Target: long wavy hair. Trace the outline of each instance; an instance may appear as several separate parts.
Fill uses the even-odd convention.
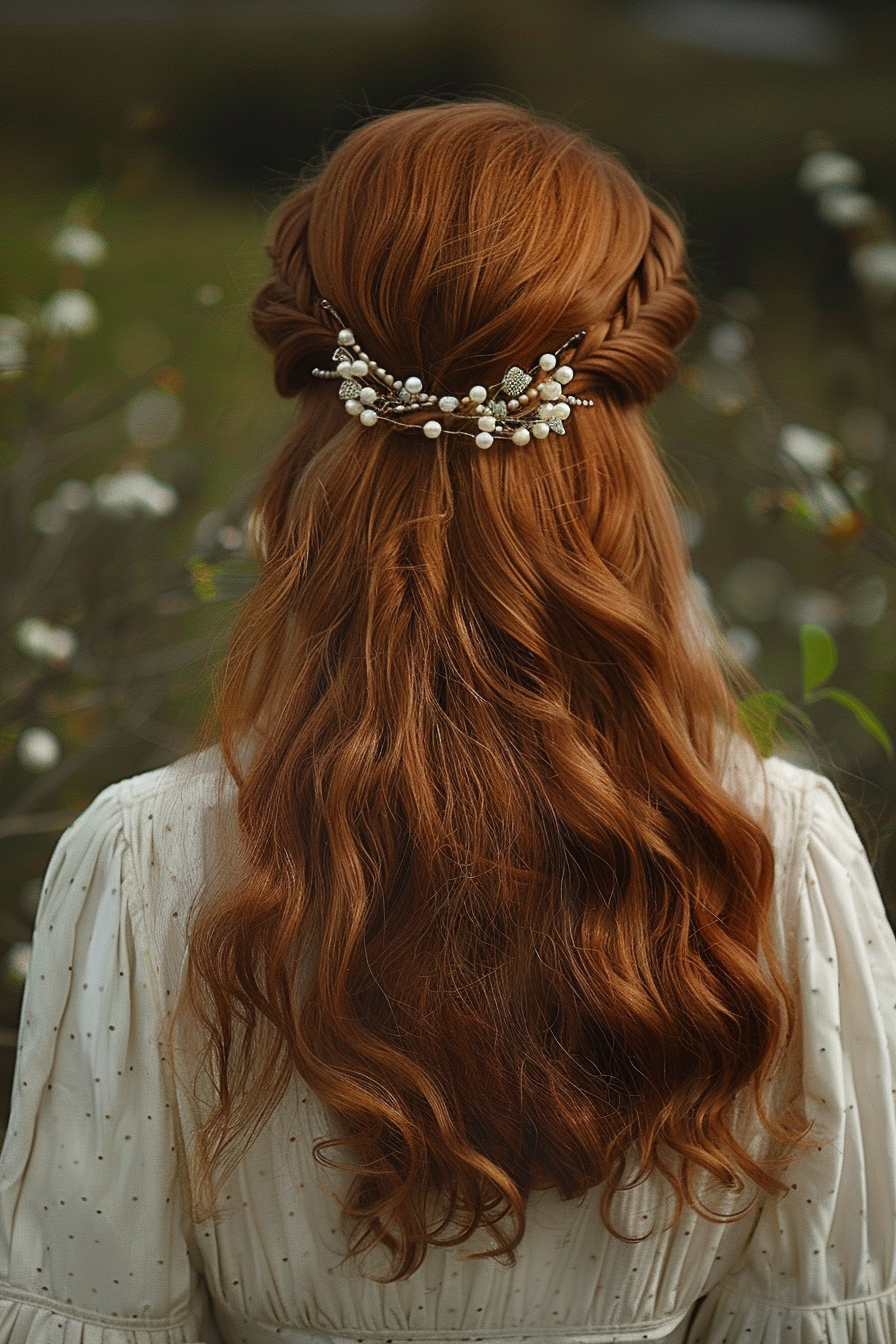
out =
[[[676,349],[696,318],[680,230],[613,157],[575,133],[500,102],[459,102],[407,110],[364,123],[278,211],[268,249],[274,269],[251,308],[255,330],[272,353],[277,391],[300,399],[294,426],[269,470],[256,505],[261,574],[237,621],[219,699],[224,759],[237,784],[241,866],[194,911],[183,1000],[201,1025],[212,1097],[198,1134],[197,1164],[215,1190],[300,1075],[331,1112],[335,1136],[315,1149],[318,1159],[347,1169],[348,1255],[385,1247],[396,1279],[417,1269],[430,1245],[459,1245],[481,1226],[492,1234],[486,1254],[514,1258],[531,1190],[549,1187],[572,1199],[603,1183],[603,1219],[634,1158],[637,1179],[659,1170],[684,1203],[708,1214],[698,1174],[729,1189],[783,1190],[773,1157],[758,1157],[735,1122],[745,1097],[778,1155],[799,1141],[798,1118],[769,1104],[767,1090],[792,1029],[792,1006],[767,933],[774,856],[765,832],[719,783],[719,744],[741,733],[731,687],[690,600],[689,567],[671,487],[645,423],[643,408],[673,375]],[[327,297],[363,345],[396,376],[420,375],[439,394],[497,381],[511,362],[527,366],[581,328],[573,390],[596,401],[567,420],[568,431],[522,448],[359,424],[309,371],[332,353],[335,332],[319,298]]]

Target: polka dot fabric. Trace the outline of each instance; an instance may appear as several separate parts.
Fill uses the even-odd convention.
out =
[[[600,1223],[598,1191],[571,1203],[546,1190],[533,1195],[516,1267],[462,1258],[487,1243],[478,1236],[464,1247],[432,1251],[410,1280],[382,1285],[342,1260],[345,1236],[332,1195],[341,1177],[313,1163],[312,1142],[332,1132],[327,1112],[298,1079],[222,1191],[222,1218],[192,1224],[187,1153],[204,1104],[189,1088],[190,1068],[171,1069],[163,1042],[180,983],[189,910],[234,837],[233,794],[214,751],[107,789],[62,838],[46,875],[26,988],[11,1121],[0,1161],[0,1344],[369,1344],[462,1344],[495,1339],[510,1344],[608,1344],[612,1341],[664,1340],[674,1344],[896,1344],[896,948],[865,853],[833,787],[819,776],[776,759],[754,767],[737,751],[728,763],[727,786],[766,822],[775,848],[777,876],[773,931],[800,1006],[800,1028],[790,1063],[792,1082],[803,1094],[817,1144],[789,1169],[787,1196],[756,1201],[747,1217],[726,1225],[687,1213],[669,1229],[670,1196],[661,1180],[650,1180],[616,1198],[616,1224],[640,1241],[630,1244],[612,1237]],[[733,1211],[718,1192],[706,1191],[714,1209]]]

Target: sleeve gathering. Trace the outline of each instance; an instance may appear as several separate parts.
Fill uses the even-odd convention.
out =
[[[158,1039],[158,1011],[142,929],[134,921],[127,896],[135,882],[117,788],[107,789],[62,837],[50,863],[40,903],[24,997],[10,1123],[0,1161],[0,1344],[185,1344],[194,1339],[216,1340],[207,1294],[190,1256],[188,1215],[181,1194],[171,1112]]]
[[[896,1341],[896,945],[867,856],[838,793],[828,781],[816,778],[800,894],[795,912],[805,1107],[817,1143],[788,1169],[786,1195],[766,1202],[741,1261],[707,1296],[688,1335],[688,1344],[744,1344],[851,1344]]]

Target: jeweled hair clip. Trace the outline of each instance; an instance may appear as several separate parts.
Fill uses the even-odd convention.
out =
[[[578,332],[554,352],[546,352],[527,370],[518,365],[510,365],[499,382],[488,387],[477,383],[463,397],[427,393],[420,378],[397,379],[362,350],[352,331],[329,302],[321,298],[321,304],[339,326],[333,358],[334,370],[312,369],[313,376],[324,379],[341,378],[338,394],[348,414],[359,418],[362,425],[370,427],[381,421],[406,429],[421,429],[425,436],[436,440],[442,433],[473,438],[479,449],[489,449],[496,438],[510,439],[520,447],[553,432],[562,436],[573,407],[592,407],[593,400],[577,398],[564,390],[574,377],[574,368],[560,360],[565,352],[580,343],[586,332]],[[427,419],[422,425],[401,419],[406,413],[432,409],[453,421],[476,420],[476,428],[447,428],[439,418]]]

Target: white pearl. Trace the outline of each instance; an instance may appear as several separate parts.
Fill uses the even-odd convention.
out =
[[[554,380],[550,380],[543,383],[539,389],[539,394],[542,400],[547,402],[556,400],[561,395],[562,389],[560,383]]]
[[[547,373],[555,369],[557,362],[556,357],[550,353],[545,353],[540,358],[538,362],[541,369]]]
[[[570,415],[570,407],[565,403],[561,401],[554,409],[554,417],[565,421]]]
[[[377,393],[375,389],[370,387],[365,387],[360,391],[358,399],[365,405],[369,406],[373,405],[377,397]]]
[[[494,441],[493,436],[487,432],[482,432],[476,435],[475,442],[480,449],[487,449],[491,447]]]
[[[532,435],[538,439],[542,439],[548,436],[550,429],[548,425],[543,421],[539,421],[532,426]]]
[[[346,360],[340,362],[336,367],[336,371],[339,376],[343,378],[348,378],[352,376],[353,365],[351,361]]]
[[[469,393],[470,401],[476,405],[485,401],[487,397],[487,389],[481,385],[476,385],[471,388]]]
[[[378,419],[377,411],[368,408],[363,410],[360,414],[360,423],[367,427],[374,425]]]
[[[369,371],[369,365],[364,361],[359,359],[352,362],[351,369],[353,375],[361,377],[367,375]]]
[[[384,380],[388,385],[393,386],[395,382],[394,376],[390,374],[384,374]]]
[[[361,402],[355,399],[348,399],[344,404],[347,412],[351,415],[356,416],[360,415],[364,408]]]
[[[421,379],[415,376],[410,376],[405,382],[405,388],[414,395],[422,391],[423,385]]]
[[[423,431],[426,436],[432,439],[438,438],[442,431],[442,426],[440,422],[435,420],[428,420],[423,427]]]
[[[337,338],[338,345],[349,346],[354,345],[355,339],[353,332],[348,328],[344,328],[339,331]]]
[[[548,402],[542,405],[538,411],[538,415],[539,419],[545,421],[554,417],[555,409],[552,403]]]
[[[530,433],[528,429],[521,427],[514,432],[512,436],[512,441],[519,446],[524,446],[530,442]]]
[[[574,378],[574,371],[569,365],[561,365],[554,373],[555,380],[563,385],[567,384]]]
[[[460,403],[456,397],[450,396],[442,396],[438,402],[439,408],[446,413],[450,413],[456,410]]]
[[[480,430],[491,432],[495,430],[496,426],[496,422],[495,417],[488,415],[481,415],[478,420],[478,426]]]
[[[514,398],[508,402],[508,410],[512,412],[518,410],[520,404],[518,400]]]

